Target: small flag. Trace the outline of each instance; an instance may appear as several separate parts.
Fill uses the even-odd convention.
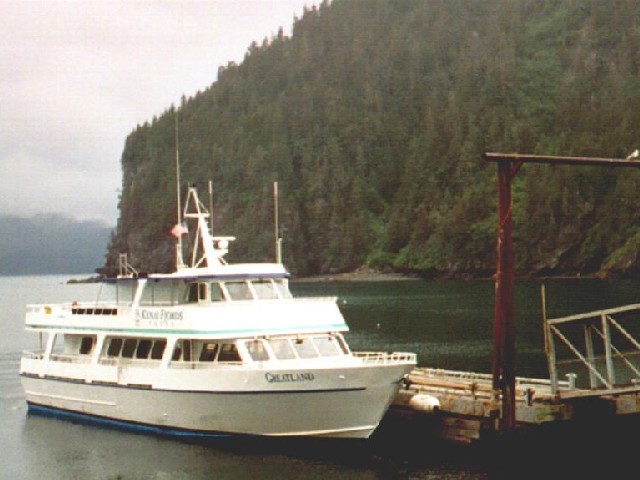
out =
[[[182,223],[183,224],[176,224],[171,231],[172,235],[178,238],[183,235],[187,233],[188,233],[188,229],[186,225]]]

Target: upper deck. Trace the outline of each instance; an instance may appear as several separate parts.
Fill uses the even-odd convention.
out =
[[[110,299],[95,302],[29,305],[27,309],[26,328],[32,330],[60,330],[91,333],[106,332],[141,335],[178,335],[188,333],[195,337],[228,338],[287,333],[340,332],[349,330],[334,297],[293,298],[288,288],[288,281],[284,278],[262,277],[258,273],[247,279],[245,274],[238,277],[233,275],[217,276],[212,274],[193,277],[186,275],[163,275],[134,279],[120,279],[112,286],[113,290],[107,295]]]
[[[263,335],[333,332],[348,331],[347,326],[338,308],[335,297],[294,299],[288,287],[289,274],[281,263],[249,263],[229,264],[224,258],[234,237],[212,235],[207,221],[210,216],[198,198],[196,190],[190,187],[182,219],[189,221],[189,225],[179,222],[173,232],[177,239],[176,252],[176,270],[172,273],[140,274],[128,264],[125,253],[120,256],[119,275],[105,284],[112,290],[104,292],[96,302],[36,305],[28,305],[25,326],[30,330],[59,330],[70,333],[114,333],[141,336],[189,334],[193,338],[232,338]],[[183,259],[183,235],[190,245],[188,262]]]

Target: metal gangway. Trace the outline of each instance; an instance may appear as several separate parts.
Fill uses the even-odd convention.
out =
[[[550,319],[543,318],[545,350],[549,367],[552,394],[565,398],[575,397],[612,395],[640,391],[640,343],[635,336],[640,334],[640,303]],[[576,375],[569,369],[579,369],[586,373],[588,380],[580,383],[577,389],[559,391],[559,376]]]

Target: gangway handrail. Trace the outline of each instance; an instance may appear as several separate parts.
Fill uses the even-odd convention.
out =
[[[566,362],[556,359],[555,348],[555,339],[559,339],[573,355],[587,370],[589,374],[589,390],[605,393],[624,388],[624,384],[618,383],[614,358],[622,359],[622,365],[627,367],[634,374],[636,379],[640,376],[640,365],[636,365],[628,358],[629,350],[624,352],[613,344],[610,325],[634,347],[633,352],[640,352],[640,342],[612,316],[640,310],[640,304],[632,304],[622,306],[549,319],[543,319],[545,334],[551,344],[547,351],[553,393],[558,394],[557,382],[558,378],[557,366]],[[569,338],[560,329],[570,324],[582,325],[583,331],[584,344],[582,349],[577,346],[578,342]],[[601,342],[603,353],[597,355],[594,346],[594,331],[597,340]],[[604,369],[596,364],[598,359],[604,359]],[[600,329],[596,322],[600,322]]]
[[[593,318],[602,315],[609,315],[619,313],[623,313],[635,310],[640,310],[640,304],[632,304],[630,305],[600,310],[573,315],[551,319],[547,319],[547,324],[554,325],[579,320],[583,320]]]

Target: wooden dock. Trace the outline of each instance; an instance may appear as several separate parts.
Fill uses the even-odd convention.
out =
[[[550,379],[516,377],[516,430],[534,430],[538,427],[553,425],[571,429],[576,424],[603,425],[613,421],[640,413],[640,344],[631,333],[640,326],[640,304],[554,319],[544,320],[545,336],[545,349],[549,363]],[[409,374],[391,406],[389,415],[404,420],[422,419],[427,422],[433,436],[454,444],[471,445],[497,435],[501,410],[500,390],[494,390],[490,374],[417,367]],[[566,373],[562,381],[558,373],[569,368],[581,373]]]

